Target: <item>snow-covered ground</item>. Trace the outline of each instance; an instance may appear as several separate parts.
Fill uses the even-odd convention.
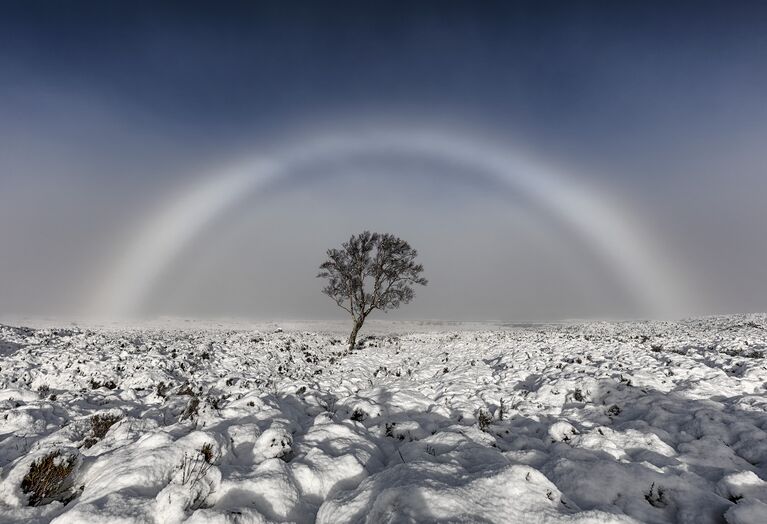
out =
[[[608,522],[767,523],[767,316],[754,315],[710,318],[680,322],[593,323],[458,330],[453,326],[396,326],[388,333],[364,340],[363,348],[348,354],[337,330],[230,329],[189,323],[182,327],[33,329],[0,326],[0,522],[192,522],[239,523],[277,521],[316,522]]]

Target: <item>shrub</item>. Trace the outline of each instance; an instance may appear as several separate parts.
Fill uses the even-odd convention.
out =
[[[190,454],[185,452],[183,456],[181,465],[179,466],[181,473],[180,481],[182,485],[193,484],[204,478],[207,473],[219,457],[214,455],[213,446],[209,443],[205,443],[196,453]]]
[[[105,437],[111,427],[122,418],[120,415],[110,414],[98,414],[91,417],[91,427],[90,436],[83,442],[82,447],[89,448]]]
[[[225,402],[229,397],[231,395],[223,395],[219,397],[206,397],[206,402],[212,407],[217,410],[221,410]]]
[[[179,388],[176,393],[176,395],[182,396],[180,395],[194,396],[195,394],[190,384],[186,383],[179,387]]]
[[[100,440],[104,437],[112,426],[121,419],[121,416],[113,414],[98,414],[91,417],[91,430],[94,437]]]
[[[214,462],[214,456],[213,447],[211,443],[206,443],[201,447],[200,452],[204,459],[206,463],[211,464]]]
[[[56,450],[33,462],[29,471],[22,480],[21,487],[23,493],[28,494],[28,505],[33,506],[38,506],[49,503],[55,500],[65,497],[70,486],[69,481],[77,460],[74,455],[63,456],[60,451]]]
[[[160,382],[156,387],[156,394],[159,396],[164,398],[167,394],[169,389],[170,389],[170,386],[165,384],[164,382]]]
[[[645,494],[645,498],[650,505],[657,508],[663,508],[667,506],[669,502],[666,497],[666,493],[664,488],[655,485],[654,481],[650,487],[649,492]]]
[[[181,416],[180,420],[184,421],[198,416],[200,403],[199,397],[193,394],[187,404],[185,409]]]
[[[481,431],[486,431],[489,427],[493,420],[492,416],[487,412],[483,409],[480,409],[477,418],[478,426]]]
[[[112,380],[108,380],[102,383],[92,378],[89,381],[90,388],[95,390],[103,387],[112,390],[117,388],[117,384]]]

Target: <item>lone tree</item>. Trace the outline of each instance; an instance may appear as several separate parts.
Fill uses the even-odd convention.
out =
[[[352,236],[348,242],[344,242],[341,249],[328,249],[327,254],[328,259],[320,266],[318,277],[328,279],[322,292],[334,300],[338,306],[346,311],[352,316],[354,323],[348,342],[350,351],[354,348],[357,335],[368,315],[375,309],[386,311],[397,308],[402,304],[409,303],[415,295],[412,285],[427,285],[427,280],[420,276],[423,271],[423,266],[414,262],[418,252],[405,241],[390,234],[382,234],[365,231],[360,234]]]

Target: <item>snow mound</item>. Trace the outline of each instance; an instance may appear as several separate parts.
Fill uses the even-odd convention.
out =
[[[444,521],[526,523],[536,522],[767,523],[767,316],[750,314],[673,322],[591,323],[509,327],[503,330],[415,332],[366,337],[362,348],[350,353],[333,334],[284,330],[170,329],[161,328],[35,329],[0,326],[0,468],[0,522],[178,523],[183,522],[401,522]],[[69,469],[60,474],[61,488],[30,494],[30,470],[48,456],[65,458]]]
[[[545,522],[637,522],[631,518],[599,511],[579,512],[576,506],[565,501],[557,487],[538,471],[528,466],[510,465],[497,470],[482,470],[470,472],[458,466],[425,462],[395,465],[365,480],[358,488],[323,504],[317,516],[317,523],[354,522],[418,522],[448,520],[455,521],[526,522],[530,523]]]

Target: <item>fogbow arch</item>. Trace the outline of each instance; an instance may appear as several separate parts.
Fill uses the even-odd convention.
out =
[[[159,278],[173,263],[179,253],[194,240],[200,231],[228,209],[256,193],[269,183],[316,164],[367,153],[420,156],[460,164],[487,174],[524,195],[556,219],[566,224],[587,247],[612,267],[638,305],[650,315],[664,316],[686,306],[676,278],[672,276],[645,236],[627,214],[602,193],[506,147],[495,146],[452,133],[414,131],[410,129],[389,129],[375,131],[335,133],[293,144],[283,150],[241,162],[237,166],[215,171],[204,177],[142,224],[101,284],[99,295],[92,300],[91,310],[106,316],[131,316],[139,313]]]

